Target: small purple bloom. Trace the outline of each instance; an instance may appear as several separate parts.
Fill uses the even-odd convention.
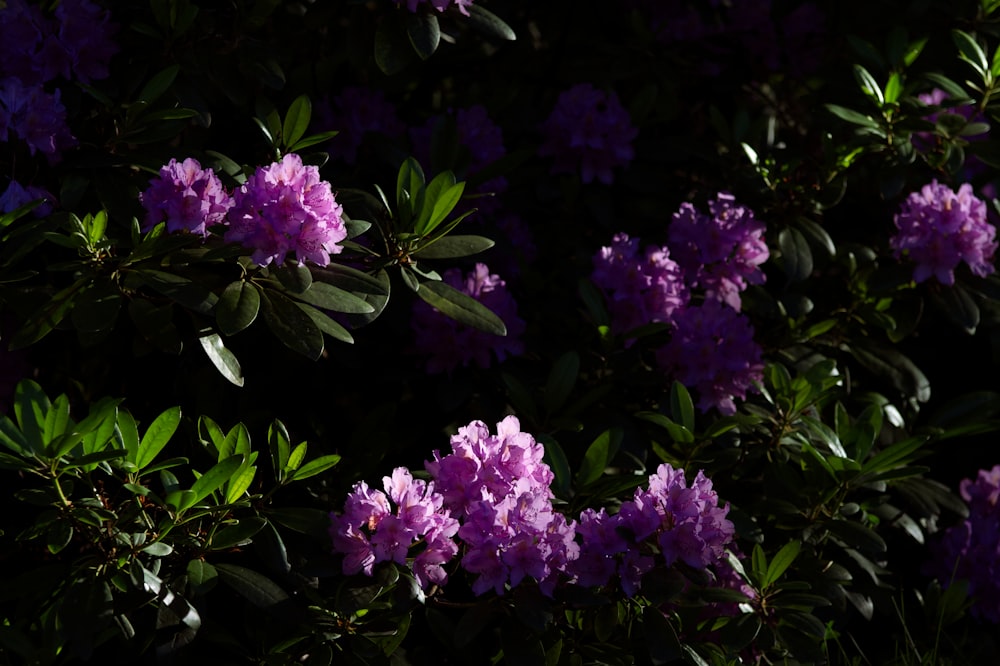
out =
[[[972,186],[967,183],[961,185],[957,193],[947,186],[934,180],[919,191],[910,194],[894,218],[897,232],[889,241],[897,259],[905,256],[916,265],[913,276],[915,282],[922,282],[933,276],[944,285],[955,284],[954,270],[963,260],[975,275],[982,277],[994,273],[993,256],[997,248],[994,225],[987,221],[987,210],[985,204],[973,194]]]
[[[517,315],[516,302],[506,289],[506,284],[497,274],[491,274],[485,264],[478,262],[472,272],[463,275],[459,269],[450,269],[443,274],[443,282],[474,298],[499,316],[507,328],[507,336],[499,336],[464,325],[446,316],[421,300],[415,302],[413,311],[414,347],[418,353],[428,356],[427,369],[429,373],[451,373],[456,367],[474,364],[483,369],[490,367],[493,357],[502,362],[508,355],[520,355],[524,348],[521,338],[526,328],[525,322]]]
[[[179,163],[174,158],[160,169],[159,177],[150,180],[150,186],[139,196],[146,213],[142,230],[148,231],[165,220],[168,233],[187,232],[204,236],[208,234],[207,227],[223,223],[229,210],[233,205],[233,201],[212,169],[202,169],[200,163],[191,157]]]
[[[60,93],[58,89],[52,94],[46,93],[40,85],[26,86],[19,79],[12,77],[0,80],[0,141],[9,140],[8,131],[21,139],[27,144],[32,155],[38,152],[45,154],[49,162],[54,164],[60,161],[62,151],[76,145],[76,139],[71,135],[66,122],[66,110],[60,100]]]
[[[691,203],[683,203],[672,219],[668,234],[669,243],[677,262],[683,268],[688,286],[703,288],[707,297],[726,302],[738,312],[741,308],[740,294],[750,284],[764,283],[765,277],[760,267],[769,257],[769,251],[763,237],[765,225],[756,219],[752,210],[736,203],[732,194],[721,192],[709,204],[709,214],[700,213]]]
[[[118,26],[110,21],[109,13],[89,0],[61,0],[55,11],[55,15],[59,22],[58,39],[67,54],[76,78],[84,83],[109,77],[108,65],[111,58],[119,50],[113,38]]]
[[[627,166],[634,157],[633,141],[638,132],[615,93],[599,90],[589,83],[582,83],[561,93],[554,108],[543,127],[546,138],[539,151],[540,155],[554,157],[551,173],[580,173],[583,183],[591,183],[596,179],[605,184],[613,182],[613,169]]]
[[[627,234],[621,233],[615,235],[611,246],[602,247],[593,259],[594,270],[591,279],[605,294],[615,330],[622,334],[643,325],[656,322],[672,322],[675,312],[687,306],[689,295],[680,267],[671,258],[667,247],[649,246],[640,256],[639,239],[631,239]]]
[[[339,254],[343,248],[337,243],[346,238],[347,232],[342,216],[342,207],[336,200],[328,182],[321,180],[317,167],[304,165],[298,155],[291,153],[266,168],[261,167],[234,193],[234,203],[227,216],[229,227],[225,234],[226,242],[237,242],[253,250],[252,260],[263,267],[271,263],[282,264],[290,253],[294,253],[300,265],[309,260],[321,266],[329,265],[330,254]]]
[[[23,187],[17,180],[11,180],[7,188],[0,197],[0,214],[10,212],[26,204],[39,199],[47,200],[32,210],[34,216],[40,218],[51,214],[55,200],[52,194],[40,188],[33,186]]]
[[[428,5],[438,12],[443,12],[453,5],[465,16],[469,16],[469,12],[468,8],[472,6],[474,0],[393,0],[398,7],[404,4],[411,13],[416,13],[421,5]]]
[[[686,386],[695,388],[699,395],[698,407],[705,412],[714,407],[725,415],[733,415],[736,409],[734,398],[744,399],[748,390],[757,391],[753,384],[763,379],[762,349],[755,341],[753,328],[747,317],[715,300],[707,300],[699,306],[686,308],[681,316],[675,317],[675,329],[669,342],[657,352],[657,361],[676,379]]]
[[[927,564],[928,573],[936,577],[946,589],[956,580],[964,580],[969,582],[969,593],[973,600],[971,611],[973,616],[991,623],[1000,623],[1000,539],[1000,508],[997,503],[1000,498],[1000,464],[989,470],[980,470],[976,479],[964,479],[960,485],[960,494],[969,506],[969,516],[964,522],[948,529],[941,540],[932,546],[933,559]]]

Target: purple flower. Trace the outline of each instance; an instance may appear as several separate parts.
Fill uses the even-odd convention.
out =
[[[569,567],[577,583],[586,586],[601,586],[607,584],[616,572],[627,595],[632,596],[640,589],[642,576],[656,565],[655,551],[667,567],[681,561],[694,568],[703,569],[720,562],[733,539],[734,526],[727,518],[728,506],[720,507],[711,483],[700,470],[689,488],[682,471],[662,463],[655,473],[648,478],[648,489],[637,488],[631,500],[623,502],[617,514],[608,515],[603,508],[598,512],[588,508],[581,515],[577,531],[582,538],[579,557]]]
[[[41,50],[57,40],[50,34],[52,31],[51,20],[45,17],[38,5],[30,5],[24,0],[8,0],[5,7],[0,13],[0,34],[4,35],[0,43],[0,78],[11,76],[19,79],[26,84],[40,84],[54,77],[59,71],[42,71],[43,64],[49,59],[42,57]]]
[[[226,242],[237,242],[253,250],[252,260],[263,267],[271,263],[283,264],[287,255],[294,252],[300,265],[309,260],[321,266],[329,265],[329,255],[340,253],[343,248],[336,243],[346,238],[347,232],[342,217],[342,207],[336,201],[328,182],[321,180],[317,166],[304,166],[298,154],[286,154],[281,161],[258,169],[234,195],[234,203],[227,216],[229,227],[225,234]]]
[[[982,114],[978,112],[974,105],[966,104],[946,108],[942,108],[950,97],[947,92],[939,88],[934,88],[930,92],[922,93],[917,96],[918,101],[925,105],[937,109],[924,116],[924,120],[936,124],[943,113],[948,113],[964,117],[967,122],[987,122]],[[917,148],[925,152],[934,149],[938,139],[934,131],[921,131],[913,133],[911,140]],[[965,136],[966,140],[975,141],[987,138],[987,132],[975,135]]]
[[[405,4],[410,12],[415,13],[418,11],[418,7],[422,5],[429,5],[438,12],[443,12],[453,5],[465,16],[469,16],[469,12],[468,8],[472,6],[473,0],[393,0],[397,6]]]
[[[105,78],[109,76],[108,64],[111,58],[119,49],[112,38],[118,26],[110,21],[109,13],[89,0],[61,0],[55,11],[55,16],[59,22],[58,38],[60,43],[66,52],[76,78],[83,83]]]
[[[762,380],[763,367],[761,347],[754,341],[754,329],[746,317],[715,300],[707,300],[699,306],[686,308],[681,316],[675,318],[675,329],[669,342],[657,352],[657,361],[675,378],[686,386],[695,388],[699,395],[699,408],[704,412],[714,407],[727,416],[735,413],[734,398],[744,399],[748,390],[756,391],[753,382]]]
[[[609,93],[596,89],[590,83],[582,83],[561,93],[554,108],[543,127],[546,137],[539,151],[540,155],[554,157],[551,173],[580,173],[583,183],[591,183],[595,178],[606,185],[613,181],[613,169],[627,166],[634,157],[632,142],[638,133],[627,111],[623,108],[614,92]]]
[[[948,529],[941,540],[932,546],[932,559],[927,565],[928,573],[935,576],[946,589],[956,580],[966,580],[969,584],[969,593],[973,600],[971,611],[973,616],[991,623],[1000,623],[1000,510],[997,503],[1000,498],[1000,464],[989,470],[980,470],[976,479],[964,479],[960,485],[960,494],[969,506],[969,516],[964,522]]]
[[[625,333],[640,326],[655,322],[671,322],[676,311],[688,305],[689,295],[680,267],[671,258],[667,247],[648,246],[644,254],[640,256],[639,239],[632,239],[626,234],[620,233],[615,235],[611,246],[602,247],[593,259],[594,271],[591,279],[605,294],[615,330],[620,333]]]
[[[502,361],[509,355],[517,355],[523,352],[522,336],[526,328],[525,322],[517,315],[516,302],[506,289],[505,283],[497,274],[491,274],[485,264],[477,263],[473,271],[465,275],[458,269],[450,269],[442,275],[445,283],[476,299],[500,317],[507,327],[507,336],[499,336],[466,326],[446,316],[421,300],[415,302],[413,311],[414,347],[419,354],[428,356],[427,369],[429,373],[451,373],[457,366],[468,366],[471,362],[483,369],[490,367],[492,358]]]
[[[759,266],[769,258],[769,251],[763,237],[765,225],[756,219],[749,208],[736,204],[733,196],[724,192],[717,195],[715,200],[709,203],[709,214],[700,213],[691,203],[683,203],[674,215],[668,232],[669,243],[676,261],[684,270],[686,281],[690,286],[703,288],[707,297],[723,301],[738,311],[742,308],[740,294],[750,284],[764,283],[765,277]]]
[[[391,138],[397,138],[403,135],[405,127],[398,117],[394,106],[386,100],[383,91],[362,87],[347,87],[332,99],[329,109],[323,114],[322,107],[319,115],[327,115],[323,120],[323,126],[338,130],[338,134],[330,141],[328,150],[332,158],[341,160],[352,165],[356,163],[358,151],[366,134],[375,133]]]
[[[957,192],[935,180],[918,191],[910,194],[894,218],[898,232],[889,240],[896,259],[906,256],[916,264],[913,277],[916,282],[923,282],[932,276],[945,285],[954,285],[954,269],[964,260],[973,273],[982,277],[994,272],[992,261],[997,245],[994,226],[987,221],[987,210],[985,204],[975,196],[969,183],[962,184]]]
[[[334,551],[344,556],[342,567],[344,574],[351,575],[362,572],[370,576],[376,563],[387,561],[405,564],[410,560],[410,549],[422,545],[422,550],[412,558],[413,573],[423,589],[447,583],[447,574],[442,566],[456,556],[458,549],[453,538],[458,530],[458,523],[443,506],[443,498],[434,489],[434,484],[414,479],[409,471],[401,467],[383,479],[384,492],[370,489],[364,482],[357,483],[347,498],[342,515],[331,514],[330,534]]]
[[[554,474],[543,461],[544,449],[530,434],[521,432],[518,418],[509,416],[497,424],[497,434],[493,435],[482,421],[475,421],[461,428],[451,439],[452,452],[443,456],[435,450],[434,460],[424,463],[444,499],[444,505],[463,522],[458,534],[467,550],[461,561],[463,568],[477,576],[472,591],[478,595],[491,589],[502,595],[508,585],[516,587],[526,576],[537,580],[543,593],[551,594],[566,568],[580,554],[575,539],[575,525],[553,510],[550,486]]]
[[[179,163],[174,159],[160,169],[159,177],[150,180],[150,186],[139,196],[146,213],[142,231],[148,231],[165,220],[168,233],[189,232],[204,236],[208,235],[207,227],[223,223],[229,210],[233,205],[233,201],[212,169],[203,169],[197,160],[189,158]]]
[[[40,188],[33,186],[23,187],[17,180],[11,180],[7,188],[0,197],[0,214],[10,212],[26,204],[39,199],[47,200],[32,210],[32,214],[37,218],[45,217],[52,212],[55,199],[52,194]]]
[[[38,152],[45,154],[51,164],[61,160],[61,151],[76,145],[76,140],[70,133],[66,121],[66,110],[60,100],[60,93],[57,89],[52,95],[45,92],[40,85],[26,86],[17,78],[10,77],[0,81],[0,141],[8,141],[10,131],[27,144],[32,155]]]

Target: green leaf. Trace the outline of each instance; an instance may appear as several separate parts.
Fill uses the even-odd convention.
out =
[[[666,430],[673,441],[681,443],[692,443],[694,440],[693,432],[664,415],[653,412],[638,412],[634,415],[640,419],[650,422]]]
[[[408,157],[401,165],[397,177],[397,210],[403,230],[409,230],[412,216],[420,209],[417,204],[422,201],[425,190],[425,176],[419,163],[412,157]]]
[[[237,565],[225,563],[221,563],[215,566],[220,579],[238,593],[259,608],[268,609],[288,600],[288,595],[283,589],[271,580],[251,569]]]
[[[877,104],[882,105],[885,101],[883,93],[880,87],[874,78],[864,67],[859,64],[855,64],[853,68],[855,78],[860,86],[863,93],[874,100]]]
[[[311,117],[311,103],[308,95],[301,95],[294,100],[286,113],[282,127],[282,143],[287,148],[293,145],[303,137],[308,127]]]
[[[423,300],[436,309],[459,322],[491,334],[505,336],[507,332],[505,324],[498,316],[477,300],[443,282],[437,281],[428,281],[422,283],[417,295]]]
[[[287,430],[283,423],[279,420],[275,419],[269,427],[268,434],[268,443],[272,459],[272,468],[274,472],[276,480],[280,483],[285,477],[284,469],[286,469],[290,453],[290,443]]]
[[[211,550],[222,550],[249,543],[256,534],[267,524],[267,520],[258,516],[241,519],[237,524],[227,526],[219,530],[211,539],[209,546]]]
[[[605,431],[596,438],[587,449],[576,478],[577,486],[584,487],[592,483],[602,476],[606,468],[617,453],[623,438],[623,431],[616,427]]]
[[[327,131],[304,137],[290,146],[286,148],[287,152],[298,152],[305,148],[328,141],[338,135],[340,131]]]
[[[431,233],[441,224],[454,209],[460,200],[464,192],[465,182],[460,182],[453,185],[446,190],[434,201],[429,220],[423,228],[417,233]]]
[[[301,293],[295,294],[295,297],[318,308],[338,312],[354,314],[367,314],[372,313],[376,310],[369,302],[351,293],[331,284],[323,282],[317,282]]]
[[[378,24],[374,42],[374,60],[383,73],[390,75],[396,74],[412,63],[419,62],[405,32],[405,26],[401,25],[401,19],[396,16],[397,12],[393,12]]]
[[[411,254],[420,259],[432,259],[430,260],[457,258],[473,255],[492,248],[495,244],[493,240],[485,237],[474,235],[449,235],[427,241]]]
[[[870,117],[848,108],[833,104],[825,104],[824,106],[832,113],[845,121],[871,129],[880,129],[879,123]]]
[[[552,469],[554,477],[553,488],[557,496],[566,496],[570,490],[571,472],[567,456],[558,441],[548,435],[540,434],[535,438],[544,447],[544,461]]]
[[[968,291],[958,283],[950,287],[929,290],[931,301],[946,314],[949,319],[970,335],[974,335],[980,322],[980,309]]]
[[[181,416],[181,407],[173,407],[163,412],[152,422],[140,441],[135,462],[140,470],[148,466],[166,445],[175,432],[180,422]]]
[[[550,413],[554,412],[563,406],[568,398],[577,380],[580,367],[580,358],[576,352],[570,351],[559,357],[553,365],[544,388],[543,399],[546,410]]]
[[[833,534],[849,546],[872,552],[880,553],[885,552],[887,547],[885,541],[873,530],[859,523],[848,520],[831,520],[824,525]]]
[[[425,12],[407,14],[405,20],[407,35],[414,50],[423,61],[430,57],[437,50],[441,36],[439,24],[437,18],[433,13]]]
[[[117,426],[116,433],[127,453],[126,460],[131,463],[136,464],[140,445],[137,427],[134,419],[128,410],[122,410],[118,411],[117,418]]]
[[[98,451],[81,456],[72,460],[65,465],[65,469],[83,468],[103,462],[125,457],[128,452],[120,450],[110,450]]]
[[[241,454],[236,454],[216,464],[195,481],[190,490],[193,498],[189,501],[188,506],[192,506],[204,499],[227,482],[244,463],[246,457]]]
[[[263,310],[265,322],[278,339],[290,349],[312,360],[317,360],[322,354],[324,347],[323,333],[306,312],[286,296],[272,290],[264,291]]]
[[[205,287],[179,275],[158,270],[146,269],[139,269],[132,273],[152,288],[183,306],[202,314],[210,314],[218,301],[218,297]]]
[[[57,554],[67,546],[72,540],[74,533],[74,529],[72,525],[67,522],[61,521],[57,521],[50,526],[46,533],[46,546],[49,552],[53,554]]]
[[[220,335],[216,333],[199,336],[199,342],[202,348],[220,374],[231,383],[239,387],[244,386],[244,379],[239,361],[235,356],[224,344]]]
[[[320,509],[308,508],[282,507],[280,508],[269,508],[264,510],[264,514],[271,520],[291,530],[305,534],[313,534],[325,532],[330,525],[329,513]]]
[[[322,473],[335,466],[340,462],[342,456],[334,454],[321,456],[305,464],[301,467],[289,473],[287,478],[292,481],[300,481]]]
[[[249,433],[246,427],[243,423],[237,423],[226,435],[222,442],[218,447],[217,463],[235,454],[241,454],[249,458],[251,451],[250,438]]]
[[[695,415],[693,402],[689,392],[683,384],[676,380],[672,382],[670,398],[671,413],[675,421],[679,422],[684,428],[693,433],[695,429]]]
[[[761,587],[765,588],[776,582],[785,572],[798,556],[801,549],[801,541],[794,540],[789,542],[774,555],[767,567],[766,572],[761,583]]]
[[[258,315],[260,304],[260,292],[258,287],[249,281],[239,280],[231,283],[225,288],[216,306],[215,315],[220,332],[227,336],[236,334],[251,325]]]
[[[786,274],[791,281],[801,281],[810,276],[813,270],[813,259],[810,247],[803,234],[796,228],[788,227],[779,232],[778,243],[781,250],[782,265]]]
[[[962,58],[971,64],[976,71],[983,77],[984,81],[989,73],[989,67],[986,55],[982,48],[972,36],[965,32],[954,28],[951,32],[952,38],[959,50]]]
[[[252,466],[247,462],[232,476],[227,484],[225,494],[225,503],[230,504],[235,503],[242,498],[252,483],[256,473],[256,467]]]
[[[154,542],[141,549],[141,552],[145,553],[154,557],[163,557],[173,553],[173,547],[164,542]]]
[[[319,280],[329,283],[351,292],[358,292],[366,294],[388,295],[389,291],[384,279],[377,276],[373,276],[351,267],[332,263],[325,267],[311,266],[310,268],[313,272],[314,281]]]
[[[137,101],[150,105],[158,99],[168,90],[175,80],[180,68],[179,65],[170,65],[153,76],[144,86],[136,98]]]
[[[299,295],[309,289],[312,282],[312,274],[308,267],[289,261],[284,264],[274,267],[272,272],[278,279],[281,284],[290,292],[295,295]]]
[[[512,41],[516,40],[516,35],[512,29],[501,19],[491,12],[479,5],[472,5],[468,7],[469,15],[467,18],[467,22],[471,27],[488,36],[508,41]]]
[[[214,588],[218,580],[218,573],[215,567],[211,564],[202,560],[195,559],[190,561],[186,568],[188,583],[195,595],[202,595]]]
[[[301,304],[297,305],[308,315],[319,329],[324,333],[336,339],[349,344],[353,344],[354,340],[352,335],[342,326],[324,313],[312,307]]]
[[[28,456],[31,455],[31,447],[27,439],[17,425],[6,416],[0,414],[0,444],[2,444],[18,455]]]
[[[293,472],[297,470],[303,463],[307,450],[307,442],[302,442],[293,449],[289,456],[286,471]]]

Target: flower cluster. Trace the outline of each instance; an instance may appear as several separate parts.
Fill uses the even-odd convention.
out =
[[[400,137],[406,128],[397,116],[395,108],[386,100],[383,91],[360,87],[347,87],[333,98],[329,107],[320,107],[321,114],[326,116],[323,121],[324,127],[330,127],[340,132],[329,142],[328,151],[332,159],[340,160],[353,165],[357,160],[357,154],[365,136],[369,134],[379,134],[390,139]]]
[[[334,549],[344,555],[342,570],[347,575],[363,572],[370,576],[376,563],[387,561],[405,564],[410,557],[411,547],[422,546],[420,552],[413,557],[412,567],[418,583],[425,589],[433,584],[442,585],[447,582],[447,573],[442,567],[457,554],[457,546],[452,538],[458,530],[459,524],[442,506],[443,498],[434,488],[434,484],[413,478],[409,470],[401,467],[382,480],[385,492],[370,489],[364,481],[356,483],[348,497],[342,515],[331,514],[330,533]]]
[[[233,206],[233,201],[212,169],[203,169],[197,160],[189,158],[179,163],[174,159],[160,169],[158,178],[151,179],[149,187],[139,196],[146,213],[142,230],[147,232],[161,222],[166,222],[167,232],[188,232],[204,236],[208,234],[207,227],[225,222],[227,211]]]
[[[670,324],[671,340],[657,352],[657,362],[679,381],[698,390],[701,411],[715,408],[726,415],[735,412],[734,397],[744,398],[762,376],[762,350],[754,340],[753,326],[741,313],[741,292],[750,284],[762,283],[765,277],[760,267],[770,255],[763,237],[765,227],[746,206],[738,205],[730,194],[721,192],[709,206],[710,214],[701,214],[689,203],[682,204],[669,229],[669,245],[648,246],[641,255],[638,241],[623,233],[615,235],[611,246],[602,247],[593,258],[592,281],[604,292],[614,329],[621,334],[655,321]],[[691,305],[691,295],[697,288],[705,298],[698,306]]]
[[[985,122],[985,118],[979,113],[973,104],[962,104],[948,108],[943,107],[951,96],[945,91],[939,88],[935,88],[928,92],[919,94],[916,99],[926,106],[937,109],[924,116],[924,120],[936,124],[944,113],[960,116],[968,122]],[[911,140],[916,147],[925,152],[933,149],[937,141],[934,131],[920,131],[913,133]],[[988,134],[982,133],[963,137],[968,140],[978,140],[985,139]]]
[[[714,300],[707,300],[699,306],[687,308],[675,321],[675,327],[668,343],[657,351],[657,362],[685,386],[696,388],[699,396],[699,407],[703,412],[715,407],[723,415],[733,415],[736,410],[734,398],[744,399],[747,391],[754,389],[754,383],[763,379],[762,350],[754,339],[754,330],[748,319],[732,309]]]
[[[328,182],[321,180],[317,167],[303,165],[301,158],[293,152],[267,167],[260,167],[234,194],[234,202],[227,215],[228,228],[225,234],[226,242],[237,242],[253,250],[252,260],[264,267],[272,262],[282,264],[289,253],[294,252],[300,265],[307,259],[321,266],[329,265],[329,255],[339,253],[343,248],[337,243],[346,238],[347,232],[342,216],[342,207],[336,200]]]
[[[691,203],[683,203],[673,217],[668,232],[669,243],[678,264],[683,268],[688,284],[702,288],[707,297],[723,301],[738,311],[742,308],[740,294],[750,284],[761,284],[765,277],[759,266],[769,258],[769,251],[763,237],[765,225],[756,219],[752,210],[736,203],[731,193],[718,193],[715,200],[709,203],[709,214],[700,213]]]
[[[521,432],[518,418],[509,416],[497,425],[497,435],[492,435],[484,423],[475,420],[451,438],[452,453],[442,456],[437,450],[426,466],[444,497],[445,506],[463,522],[458,534],[466,548],[461,564],[468,571],[478,576],[471,587],[479,595],[491,589],[502,595],[506,585],[517,586],[526,576],[535,579],[544,593],[551,594],[567,564],[578,556],[578,547],[574,540],[574,524],[553,510],[550,486],[553,476],[551,469],[542,460],[545,451],[530,434]]]
[[[8,141],[12,134],[26,143],[32,155],[40,151],[53,163],[59,161],[62,151],[77,144],[66,124],[66,111],[60,99],[59,88],[47,93],[43,86],[60,77],[66,80],[73,78],[85,84],[108,76],[108,62],[117,49],[112,37],[118,27],[110,21],[108,12],[88,0],[64,0],[57,5],[52,15],[47,14],[37,5],[29,4],[24,0],[8,0],[0,14],[0,91],[0,141]]]
[[[553,509],[552,471],[543,460],[544,448],[528,433],[522,432],[517,418],[509,415],[496,425],[496,435],[481,421],[470,422],[451,437],[451,453],[433,452],[433,459],[424,463],[432,482],[415,481],[404,467],[384,479],[385,492],[370,489],[364,482],[356,483],[340,515],[332,514],[330,532],[334,551],[343,556],[343,572],[372,574],[375,563],[390,561],[411,566],[422,587],[447,582],[442,566],[461,551],[460,567],[473,576],[472,591],[479,596],[491,590],[500,595],[529,578],[535,580],[543,593],[551,596],[559,583],[593,586],[608,585],[616,573],[629,597],[639,589],[642,576],[658,564],[668,567],[680,562],[699,569],[719,565],[734,536],[734,527],[727,518],[728,506],[720,506],[711,482],[700,471],[689,488],[683,472],[663,463],[648,480],[648,489],[637,489],[616,514],[586,509],[577,524]]]
[[[632,142],[638,134],[627,111],[622,106],[614,92],[607,93],[588,83],[576,85],[560,94],[554,108],[542,127],[546,137],[539,151],[540,155],[554,157],[551,173],[580,173],[583,183],[591,183],[596,179],[605,184],[610,184],[613,179],[613,169],[627,166],[635,156]]]
[[[450,373],[459,365],[466,366],[472,363],[483,369],[489,368],[493,355],[501,362],[509,355],[517,355],[523,352],[522,336],[526,328],[525,322],[517,315],[516,303],[506,288],[506,283],[483,263],[477,263],[472,271],[464,275],[460,269],[449,269],[442,276],[445,283],[476,299],[500,317],[507,327],[507,336],[497,336],[459,323],[422,301],[415,301],[412,321],[414,332],[414,348],[419,354],[428,356],[427,371],[434,374],[445,372]]]
[[[43,198],[46,201],[32,210],[33,215],[40,218],[49,215],[53,209],[54,196],[41,188],[29,185],[25,187],[15,180],[11,180],[7,188],[0,197],[0,214],[8,213],[26,204]]]
[[[593,258],[594,271],[591,278],[607,295],[609,308],[614,327],[623,333],[645,324],[656,322],[672,322],[675,312],[687,305],[689,298],[689,290],[684,282],[682,270],[671,258],[667,247],[650,246],[640,255],[639,239],[630,238],[627,234],[619,233],[614,236],[611,246],[602,247]]]
[[[921,283],[932,276],[945,285],[953,285],[955,280],[954,270],[963,260],[978,277],[994,273],[993,256],[997,248],[995,227],[987,221],[987,210],[985,204],[973,194],[971,184],[962,184],[957,192],[934,180],[919,191],[910,194],[894,218],[897,232],[889,241],[897,259],[906,256],[916,265],[912,279]]]
[[[974,616],[992,623],[1000,623],[1000,505],[1000,464],[989,470],[980,470],[975,480],[965,478],[960,485],[960,494],[969,506],[969,516],[964,522],[947,530],[943,538],[935,547],[933,560],[928,563],[928,572],[937,577],[946,588],[956,580],[966,580],[969,584],[969,592],[974,601],[971,611]]]
[[[679,561],[700,570],[719,562],[734,536],[734,525],[727,519],[728,505],[721,507],[711,482],[700,471],[689,488],[683,471],[662,463],[655,473],[649,477],[647,489],[637,488],[632,499],[623,503],[617,514],[587,509],[582,513],[577,531],[583,537],[579,558],[570,566],[578,583],[587,586],[604,586],[617,574],[627,595],[632,596],[640,588],[642,576],[655,566],[654,552],[658,551],[667,566]]]

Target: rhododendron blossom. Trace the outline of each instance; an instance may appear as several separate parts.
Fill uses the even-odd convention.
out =
[[[208,226],[224,223],[228,210],[233,206],[233,201],[212,169],[203,169],[197,160],[189,158],[179,163],[174,159],[160,169],[159,177],[150,180],[150,186],[139,196],[146,213],[142,230],[149,231],[157,224],[165,221],[167,231],[172,233],[184,231],[206,236]]]

